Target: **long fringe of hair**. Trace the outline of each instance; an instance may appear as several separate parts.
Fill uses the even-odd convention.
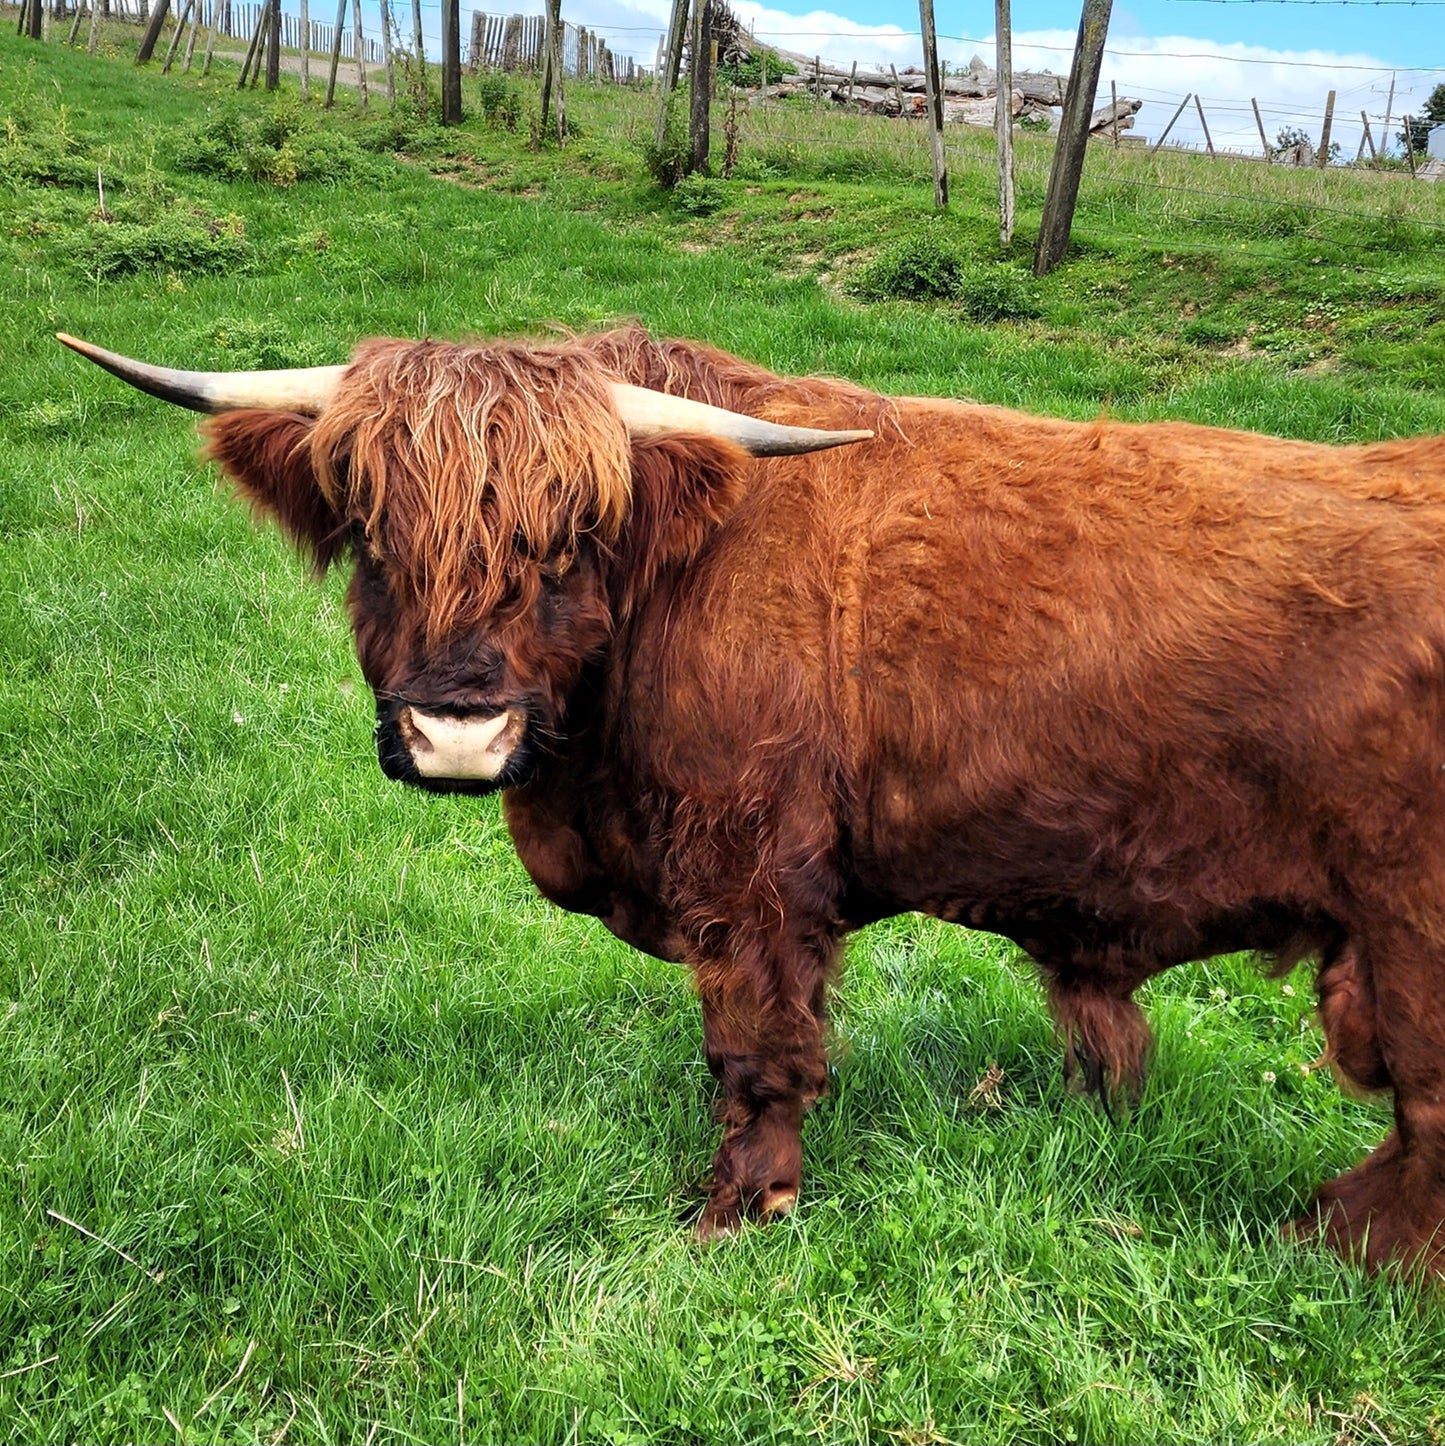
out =
[[[320,416],[310,435],[311,460],[320,486],[338,515],[361,527],[368,546],[426,599],[428,627],[435,637],[498,610],[527,610],[536,602],[544,566],[563,573],[588,535],[613,545],[630,508],[631,492],[628,439],[607,392],[608,371],[591,352],[573,345],[499,344],[480,346],[377,340],[359,347],[334,403]]]

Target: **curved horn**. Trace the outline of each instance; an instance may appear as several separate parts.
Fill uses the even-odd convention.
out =
[[[345,367],[334,366],[266,371],[203,372],[164,368],[133,360],[68,335],[57,332],[57,340],[143,392],[198,412],[215,413],[245,408],[259,408],[319,414],[332,398]]]
[[[679,432],[699,433],[730,440],[755,456],[796,455],[871,439],[875,435],[872,430],[830,431],[782,425],[696,401],[623,383],[612,383],[612,395],[618,411],[633,439]]]

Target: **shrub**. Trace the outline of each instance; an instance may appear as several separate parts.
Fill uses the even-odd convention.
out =
[[[521,121],[523,108],[520,95],[505,75],[497,73],[485,73],[479,80],[476,87],[477,101],[485,123],[493,128],[513,132],[517,130]]]
[[[762,52],[758,52],[745,60],[719,66],[716,76],[719,84],[748,88],[759,88],[763,82]],[[797,74],[798,68],[796,64],[770,52],[767,56],[767,81],[769,85],[776,85],[784,75]]]
[[[1039,315],[1038,298],[1029,279],[1010,266],[978,264],[966,268],[959,281],[957,295],[964,311],[971,319],[982,322],[1028,319]]]
[[[237,268],[249,259],[250,251],[241,217],[233,214],[214,216],[201,207],[174,207],[149,217],[120,217],[107,221],[97,218],[78,232],[56,236],[55,244],[59,252],[88,275],[102,280],[146,271],[176,275]]]
[[[327,350],[325,343],[312,338],[298,340],[286,334],[272,322],[249,317],[222,316],[213,319],[191,333],[192,347],[198,355],[214,347],[226,354],[225,368],[238,370],[283,369],[322,365],[336,360],[336,356]]]
[[[95,162],[87,157],[85,144],[71,130],[68,108],[62,104],[50,104],[29,94],[21,94],[11,111],[0,118],[0,182],[88,189],[95,185]]]
[[[682,177],[673,189],[673,197],[678,209],[691,216],[704,217],[712,214],[718,210],[726,198],[726,190],[721,182],[699,174],[693,174]]]
[[[661,144],[651,140],[642,143],[641,154],[644,168],[658,185],[669,190],[674,189],[688,172],[689,150],[686,128],[682,120],[678,103],[675,96],[668,101]]]
[[[283,100],[256,114],[233,105],[180,132],[175,144],[174,159],[177,169],[227,180],[248,179],[284,188],[306,180],[344,180],[353,178],[368,165],[362,150],[352,138],[333,126],[321,124],[294,101]]]
[[[952,300],[958,295],[966,263],[958,252],[930,233],[923,232],[891,243],[862,268],[851,286],[857,295],[870,300]]]

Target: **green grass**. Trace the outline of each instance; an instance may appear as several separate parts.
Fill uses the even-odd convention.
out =
[[[1175,971],[1145,991],[1160,1040],[1144,1100],[1118,1125],[1061,1090],[1058,1052],[1030,969],[999,941],[908,917],[865,932],[850,948],[837,1006],[834,1090],[807,1125],[806,1196],[793,1219],[703,1251],[687,1232],[715,1141],[697,1012],[686,976],[537,901],[491,805],[418,796],[381,779],[336,582],[314,586],[278,540],[216,497],[187,419],[85,367],[49,339],[57,327],[166,362],[222,368],[336,361],[359,336],[523,332],[641,317],[658,332],[702,336],[784,370],[824,370],[892,390],[962,394],[1070,415],[1176,416],[1339,440],[1444,428],[1437,193],[1393,180],[1092,152],[1071,261],[1040,284],[1025,276],[1045,153],[1023,138],[1020,240],[998,248],[987,136],[955,141],[954,210],[935,220],[919,136],[782,106],[750,121],[737,176],[668,196],[643,179],[648,99],[576,85],[567,96],[579,133],[563,154],[477,120],[455,134],[232,97],[232,77],[163,79],[111,60],[29,45],[0,33],[0,817],[0,1439],[115,1441],[1440,1441],[1445,1322],[1436,1296],[1280,1242],[1275,1227],[1382,1135],[1388,1116],[1300,1068],[1319,1053],[1306,972],[1281,987],[1236,958]],[[1032,314],[984,326],[962,300],[862,302],[850,283],[888,244],[918,233],[1030,290]],[[225,126],[248,163],[231,173],[200,142]],[[96,165],[114,221],[96,220]]]

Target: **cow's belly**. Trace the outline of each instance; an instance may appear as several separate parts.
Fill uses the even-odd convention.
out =
[[[1065,815],[1040,797],[1013,793],[992,809],[971,808],[936,788],[926,803],[888,809],[856,826],[846,910],[850,923],[864,923],[909,909],[1012,939],[1040,961],[1057,966],[1127,957],[1149,962],[1148,972],[1220,953],[1250,950],[1297,956],[1313,952],[1337,932],[1313,865],[1282,833],[1243,828],[1213,801],[1208,826],[1189,827],[1169,816],[1154,822],[1114,810]]]

